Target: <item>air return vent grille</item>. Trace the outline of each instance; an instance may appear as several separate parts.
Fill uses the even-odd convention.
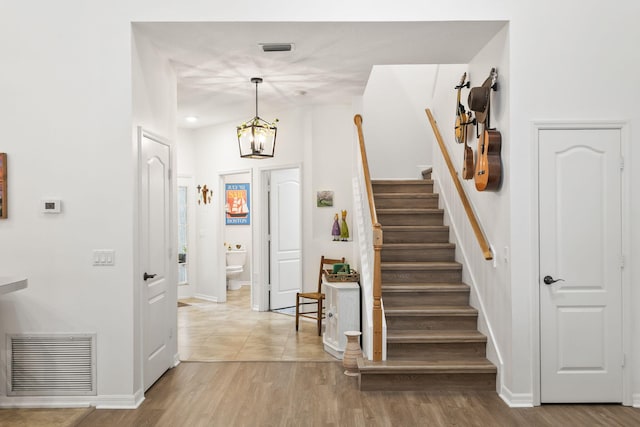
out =
[[[95,334],[87,334],[71,335],[7,335],[8,359],[7,367],[8,390],[7,395],[22,396],[92,395],[96,395],[96,377]]]
[[[261,46],[264,52],[289,52],[293,50],[294,46],[292,43],[260,43],[259,45]]]

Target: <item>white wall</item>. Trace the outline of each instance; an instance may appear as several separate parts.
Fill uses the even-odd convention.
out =
[[[422,178],[421,171],[432,164],[432,150],[429,125],[425,118],[424,109],[429,105],[438,67],[434,65],[380,65],[372,68],[363,97],[363,126],[367,148],[367,155],[372,179]]]
[[[259,2],[216,4],[191,0],[115,1],[88,4],[79,0],[54,2],[5,2],[0,20],[0,49],[3,53],[3,77],[0,81],[0,115],[3,119],[1,150],[9,154],[9,219],[0,221],[0,271],[4,274],[24,274],[30,278],[30,289],[0,299],[0,333],[23,332],[97,331],[99,349],[99,397],[129,396],[138,388],[139,376],[132,363],[137,311],[133,296],[138,271],[134,271],[135,206],[132,137],[132,68],[131,21],[227,21],[248,20],[297,21],[510,20],[509,61],[509,127],[508,184],[511,197],[509,223],[501,225],[509,230],[511,274],[508,278],[512,320],[512,354],[505,362],[513,364],[504,380],[513,396],[526,398],[532,394],[531,291],[538,286],[538,271],[534,271],[533,228],[534,208],[530,199],[531,178],[532,122],[536,120],[626,120],[632,129],[640,129],[640,118],[634,113],[638,97],[630,76],[640,75],[640,53],[634,44],[640,39],[639,2],[617,2],[529,0],[509,3],[500,0],[449,2],[444,0],[391,2],[356,0],[348,3],[329,0],[321,3],[279,2],[265,8]],[[640,227],[632,226],[626,273],[630,276],[632,307],[640,307]],[[628,191],[631,222],[640,216],[640,176],[636,166],[640,161],[640,150],[631,150],[625,164],[632,170]],[[633,313],[631,363],[636,404],[640,405],[640,312]],[[113,248],[116,252],[116,267],[104,269],[91,268],[91,250],[97,248]],[[40,197],[62,198],[64,214],[42,217],[36,208]],[[303,134],[282,153],[301,151],[295,146],[309,139]],[[218,166],[215,170],[243,165]],[[629,134],[631,144],[638,136]]]
[[[312,177],[309,194],[311,198],[307,204],[311,212],[311,240],[306,244],[305,263],[305,291],[313,291],[317,283],[319,260],[322,255],[332,258],[345,258],[346,262],[351,262],[353,248],[353,197],[351,185],[353,154],[351,150],[354,124],[351,106],[327,106],[314,108],[312,114],[312,138],[311,153]],[[347,210],[346,222],[350,232],[349,242],[334,241],[331,232],[335,214],[338,213],[341,222],[341,210]],[[333,207],[317,207],[316,194],[320,190],[334,190]]]
[[[134,160],[136,164],[134,178],[133,226],[130,232],[133,239],[133,258],[128,262],[133,262],[133,278],[132,282],[134,339],[133,344],[134,359],[133,390],[139,403],[142,392],[143,364],[141,355],[143,347],[143,327],[149,334],[149,325],[144,325],[144,312],[142,308],[145,304],[141,277],[143,273],[140,269],[138,258],[139,251],[137,219],[137,191],[139,179],[137,168],[138,146],[137,129],[140,127],[167,140],[171,147],[171,171],[172,169],[170,204],[172,208],[170,213],[171,223],[170,228],[173,237],[171,243],[172,259],[177,260],[177,210],[176,206],[177,176],[175,172],[177,163],[177,133],[175,128],[177,103],[176,86],[176,76],[166,58],[161,57],[152,45],[142,36],[136,34],[133,38],[132,73],[133,106],[132,121],[132,130],[135,134],[134,139]],[[177,304],[168,304],[167,324],[155,326],[162,329],[170,328],[168,341],[169,353],[177,363]],[[177,284],[177,263],[171,263],[167,270],[167,281]],[[167,293],[168,301],[177,300],[177,288],[169,285]],[[102,369],[102,375],[107,376],[109,371]],[[101,378],[99,369],[97,378]]]
[[[98,336],[99,380],[98,393],[129,398],[133,392],[133,346],[132,237],[133,171],[131,119],[130,45],[127,34],[113,34],[113,38],[102,40],[101,21],[97,19],[95,31],[83,31],[82,37],[64,27],[78,28],[64,13],[59,19],[50,19],[60,10],[45,6],[37,16],[22,6],[3,5],[0,44],[5,64],[0,90],[5,94],[0,101],[0,113],[5,123],[0,151],[8,153],[9,218],[0,222],[0,275],[27,275],[30,287],[18,293],[0,297],[0,359],[0,395],[5,393],[5,333],[95,332]],[[92,267],[92,249],[115,249],[115,267]],[[60,215],[42,215],[38,204],[41,198],[58,198],[63,202]],[[23,25],[28,19],[42,32],[38,35]],[[101,93],[114,80],[122,83],[115,89]],[[108,130],[100,124],[104,116],[112,118]],[[94,48],[97,44],[112,54],[105,55]]]
[[[510,90],[508,39],[508,26],[504,27],[474,58],[468,65],[440,65],[431,109],[467,196],[489,243],[494,249],[494,260],[487,261],[484,257],[444,162],[439,147],[434,143],[434,178],[448,215],[447,222],[450,226],[452,236],[457,245],[456,258],[464,263],[463,280],[472,286],[471,305],[481,310],[479,329],[490,338],[487,355],[491,361],[502,368],[497,391],[502,392],[502,386],[509,387],[512,370],[511,356],[512,340],[511,288],[509,279],[511,272],[509,260],[503,256],[510,251],[510,212],[509,157],[511,142],[508,115],[508,105]],[[461,176],[463,161],[464,146],[455,142],[454,129],[457,93],[454,89],[465,71],[473,87],[480,86],[488,76],[492,66],[498,69],[498,91],[491,93],[491,125],[500,131],[503,142],[501,156],[503,163],[502,172],[504,179],[499,191],[478,192],[475,188],[474,180],[462,180]],[[467,142],[477,155],[479,147],[475,128],[471,125]],[[461,103],[468,107],[467,99],[470,89],[461,89]],[[530,354],[525,359],[531,364]]]

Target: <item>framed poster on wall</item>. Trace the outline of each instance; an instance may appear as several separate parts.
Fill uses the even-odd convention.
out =
[[[0,219],[7,218],[8,213],[7,208],[7,158],[6,153],[0,153]]]
[[[225,185],[225,198],[226,202],[225,211],[225,225],[250,225],[250,183],[229,183]]]

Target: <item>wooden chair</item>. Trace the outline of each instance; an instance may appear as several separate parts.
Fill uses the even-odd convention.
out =
[[[324,271],[327,267],[337,263],[344,263],[345,259],[344,257],[340,259],[329,259],[322,256],[320,262],[320,268],[317,288],[317,292],[296,293],[296,331],[298,331],[300,316],[317,320],[318,335],[321,336],[322,320],[324,318],[323,303],[325,296],[321,289],[322,283],[322,276]],[[316,311],[306,312],[300,312],[301,305],[316,304],[317,308]]]

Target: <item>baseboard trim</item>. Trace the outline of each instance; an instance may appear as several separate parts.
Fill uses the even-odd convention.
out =
[[[511,408],[517,408],[532,407],[534,406],[533,399],[533,395],[530,393],[515,393],[511,392],[508,388],[503,385],[499,395],[504,402]]]
[[[84,396],[80,397],[70,396],[14,396],[10,397],[4,396],[0,396],[0,408],[70,408],[95,407],[98,409],[135,409],[141,404],[144,399],[143,391],[132,395],[118,395]]]
[[[177,351],[174,355],[173,359],[173,363],[171,367],[171,368],[175,368],[176,367],[181,363],[180,356],[178,352]]]
[[[640,408],[640,393],[634,393],[632,396],[632,406],[635,408]]]
[[[135,403],[135,408],[138,408],[142,403],[145,400],[144,391],[143,389],[139,389],[134,395]]]
[[[218,302],[218,297],[215,297],[203,294],[195,294],[194,298],[200,299],[211,302]]]
[[[144,399],[144,392],[138,391],[133,395],[125,399],[123,396],[99,396],[98,399],[93,406],[94,406],[98,409],[136,409],[141,404]]]

